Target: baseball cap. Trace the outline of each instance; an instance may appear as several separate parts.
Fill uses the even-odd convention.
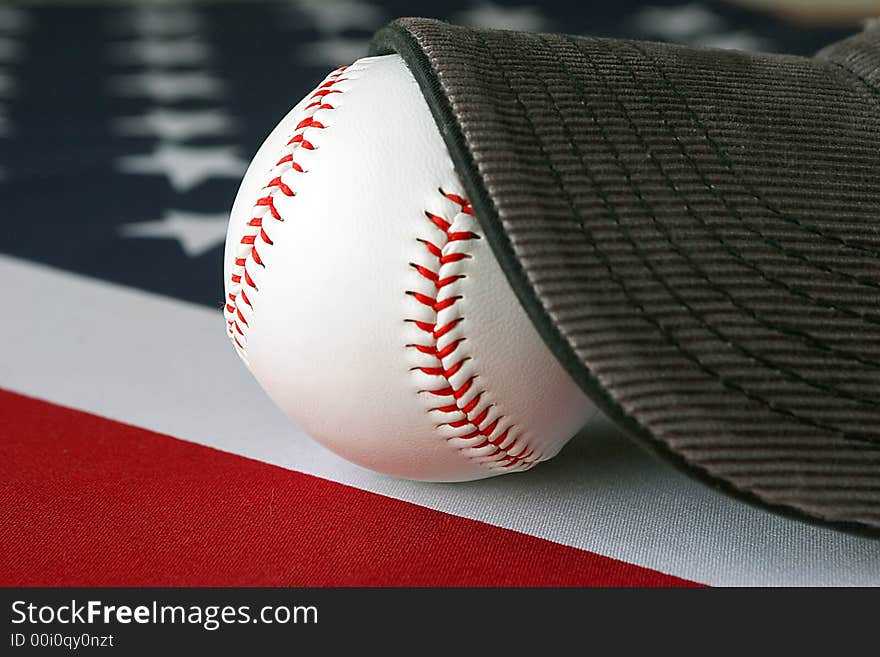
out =
[[[372,54],[399,53],[412,71],[439,127],[486,236],[525,310],[556,357],[597,405],[638,440],[685,471],[737,497],[786,514],[859,533],[880,534],[880,29],[874,26],[811,57],[723,50],[606,38],[474,29],[428,19],[406,18],[395,21],[374,35]]]

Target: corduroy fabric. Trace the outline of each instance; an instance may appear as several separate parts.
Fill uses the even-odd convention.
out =
[[[434,112],[485,231],[522,302],[550,346],[580,384],[606,412],[678,464],[733,493],[779,510],[858,531],[880,531],[880,112],[878,31],[867,32],[811,58],[727,51],[610,39],[468,29],[426,19],[401,19],[378,33],[373,52],[400,52],[413,71]]]

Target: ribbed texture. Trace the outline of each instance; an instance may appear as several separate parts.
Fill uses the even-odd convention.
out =
[[[494,206],[504,231],[544,312],[613,408],[701,471],[769,504],[790,508],[826,521],[880,529],[880,91],[880,58],[873,34],[864,35],[811,59],[605,39],[472,30],[418,18],[397,23],[421,44],[463,134],[478,175]]]

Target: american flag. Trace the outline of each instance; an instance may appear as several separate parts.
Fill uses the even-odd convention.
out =
[[[420,585],[880,585],[880,542],[790,520],[733,500],[658,463],[601,418],[593,422],[552,461],[527,473],[462,484],[430,484],[392,479],[348,464],[314,443],[275,408],[238,361],[224,334],[221,253],[229,208],[248,161],[272,126],[332,68],[363,56],[371,33],[393,17],[416,13],[477,26],[594,34],[807,54],[851,30],[795,25],[762,13],[718,2],[511,3],[459,0],[414,9],[409,2],[301,1],[279,2],[6,3],[0,7],[0,205],[4,220],[0,277],[4,281],[0,378],[0,585]]]

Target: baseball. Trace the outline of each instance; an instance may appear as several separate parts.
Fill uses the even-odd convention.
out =
[[[456,174],[442,138],[414,78],[398,55],[362,59],[332,73],[281,120],[257,153],[245,175],[231,212],[225,251],[226,328],[236,351],[269,396],[306,433],[345,459],[370,469],[404,478],[437,481],[469,480],[523,470],[552,457],[592,416],[595,408],[549,351],[517,299],[491,249]]]

